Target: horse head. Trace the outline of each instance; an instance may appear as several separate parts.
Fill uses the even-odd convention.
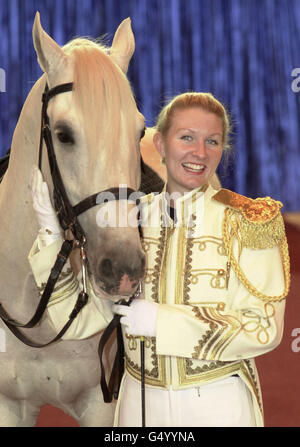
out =
[[[139,140],[145,125],[143,116],[138,110],[126,74],[129,62],[134,51],[134,39],[129,18],[123,21],[116,32],[110,48],[87,39],[78,38],[61,47],[42,29],[38,12],[33,27],[33,39],[39,63],[44,73],[49,90],[64,83],[73,83],[73,90],[52,97],[47,106],[47,113],[56,158],[70,203],[74,206],[83,199],[112,187],[124,185],[134,190],[138,189],[140,182],[140,161]],[[110,298],[115,295],[127,296],[133,293],[144,273],[144,255],[142,251],[137,224],[135,205],[125,200],[119,200],[89,209],[77,218],[87,238],[87,249],[89,277],[95,293],[100,297]],[[51,184],[48,162],[44,156],[42,167],[47,183]],[[135,214],[135,225],[127,218]],[[103,225],[103,215],[109,216]]]

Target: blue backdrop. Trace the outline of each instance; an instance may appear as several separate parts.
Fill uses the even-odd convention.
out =
[[[31,30],[36,10],[40,10],[43,27],[61,45],[76,36],[82,35],[95,37],[107,33],[106,40],[109,44],[120,21],[130,15],[136,40],[136,51],[129,68],[129,75],[140,109],[147,119],[147,124],[152,126],[160,107],[166,99],[177,93],[188,90],[210,91],[226,105],[235,123],[233,145],[236,152],[229,166],[219,170],[224,186],[251,197],[269,195],[285,203],[284,211],[300,211],[299,177],[300,155],[300,67],[300,38],[300,0],[20,0],[0,0],[0,155],[4,153],[10,142],[22,105],[32,85],[41,74],[32,44]]]

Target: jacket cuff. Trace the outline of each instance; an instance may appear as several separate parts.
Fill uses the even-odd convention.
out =
[[[39,248],[39,244],[38,237],[35,241],[29,253],[28,258],[34,277],[38,287],[47,282],[51,269],[55,262],[63,242],[63,238],[61,237],[56,241],[44,248]]]

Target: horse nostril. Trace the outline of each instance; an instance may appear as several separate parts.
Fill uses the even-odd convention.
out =
[[[126,256],[120,259],[120,255],[111,257],[107,257],[101,260],[99,264],[98,269],[99,279],[106,282],[113,283],[120,281],[123,276],[126,275],[131,278],[131,281],[135,281],[143,276],[145,269],[146,259],[144,254],[136,253],[132,253],[126,263]]]
[[[99,268],[100,273],[106,277],[111,275],[112,274],[112,270],[113,268],[112,263],[110,259],[106,258],[101,261]]]

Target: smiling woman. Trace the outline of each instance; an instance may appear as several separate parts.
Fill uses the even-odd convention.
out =
[[[214,190],[211,181],[224,150],[228,150],[229,120],[222,104],[210,94],[189,92],[176,97],[163,108],[159,116],[153,141],[158,151],[165,159],[167,174],[166,186],[161,194],[147,196],[142,202],[143,245],[146,256],[146,269],[143,292],[145,300],[136,300],[128,306],[114,305],[114,312],[120,314],[124,335],[126,370],[122,383],[114,424],[121,426],[136,426],[141,419],[138,382],[141,378],[140,350],[135,337],[145,336],[146,423],[150,426],[263,426],[263,410],[258,376],[253,358],[275,348],[281,341],[285,300],[289,287],[289,261],[283,222],[280,213],[281,203],[268,198],[253,200],[225,189]]]

